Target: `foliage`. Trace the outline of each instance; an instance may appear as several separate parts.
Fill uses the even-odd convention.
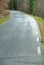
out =
[[[12,10],[17,10],[17,4],[16,0],[11,0],[9,3],[9,9]]]
[[[8,0],[0,0],[0,12],[1,16],[0,17],[2,16],[6,16],[8,13],[9,12],[5,11],[8,7]]]
[[[13,1],[13,6],[14,10],[17,10],[17,5],[16,1]]]
[[[0,19],[0,24],[2,24],[7,21],[10,17],[10,15],[8,15],[2,18],[1,16]]]
[[[36,0],[29,0],[30,12],[32,14],[34,14],[36,10]]]

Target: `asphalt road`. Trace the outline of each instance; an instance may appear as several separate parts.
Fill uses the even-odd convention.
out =
[[[29,16],[26,14],[16,11],[10,11],[11,15],[10,19],[5,23],[1,25],[0,26],[0,65],[42,65],[41,60],[42,62],[41,57],[40,41],[40,34],[38,26],[35,20],[34,19],[34,18],[30,17],[32,16]]]

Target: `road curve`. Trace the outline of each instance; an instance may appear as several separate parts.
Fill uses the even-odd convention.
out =
[[[10,19],[5,23],[2,25],[0,25],[0,65],[34,65],[32,64],[37,65],[41,65],[41,56],[40,43],[40,34],[39,30],[38,25],[34,19],[33,17],[29,16],[28,15],[21,12],[15,11],[10,11],[11,15]]]

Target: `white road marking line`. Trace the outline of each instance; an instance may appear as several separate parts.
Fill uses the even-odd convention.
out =
[[[36,34],[38,34],[38,31],[36,31]]]
[[[39,41],[39,37],[37,37],[37,41]]]
[[[38,55],[41,55],[41,52],[40,47],[37,47],[37,51]]]

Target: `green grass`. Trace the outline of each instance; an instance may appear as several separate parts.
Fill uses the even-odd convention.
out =
[[[1,24],[7,21],[10,17],[10,15],[7,15],[7,16],[0,18],[0,24]]]
[[[37,22],[38,23],[41,34],[41,38],[42,40],[41,41],[44,45],[44,19],[40,17],[36,16],[33,16]]]
[[[6,21],[4,20],[7,18],[0,18],[0,24]]]

